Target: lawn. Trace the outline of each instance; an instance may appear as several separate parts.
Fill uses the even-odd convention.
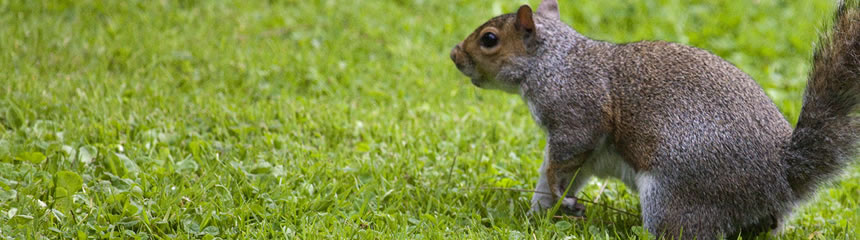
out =
[[[427,0],[339,1],[55,0],[0,0],[0,238],[97,238],[158,239],[163,238],[414,239],[427,238],[578,239],[649,238],[640,225],[638,197],[617,181],[594,180],[581,195],[600,203],[589,206],[587,219],[527,216],[531,194],[516,189],[530,190],[537,180],[545,138],[517,96],[476,89],[456,69],[448,57],[448,50],[491,16],[515,10],[524,1],[433,1]],[[831,1],[815,0],[781,1],[579,0],[561,2],[563,20],[589,37],[618,42],[659,39],[701,47],[727,59],[757,79],[791,122],[796,121],[814,42],[835,7]],[[786,239],[860,239],[860,165],[854,164],[841,178],[823,187],[814,199],[798,208],[782,235]]]

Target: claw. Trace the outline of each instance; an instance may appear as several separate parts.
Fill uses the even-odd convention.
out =
[[[567,197],[562,200],[562,203],[560,209],[563,214],[575,216],[580,217],[585,216],[585,212],[586,208],[583,204],[579,203],[575,197]]]

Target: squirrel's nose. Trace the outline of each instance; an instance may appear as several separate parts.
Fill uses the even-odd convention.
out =
[[[458,69],[462,70],[464,66],[461,62],[458,61],[457,57],[457,53],[459,50],[459,46],[460,45],[456,46],[451,50],[450,57],[452,61]]]

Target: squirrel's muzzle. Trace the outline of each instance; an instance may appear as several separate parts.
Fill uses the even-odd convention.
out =
[[[456,44],[453,48],[450,53],[450,57],[451,59],[459,70],[463,70],[463,69],[465,65],[461,62],[464,60],[458,59],[458,55],[463,54],[461,53],[462,51],[461,44]]]
[[[453,47],[450,53],[450,57],[456,66],[459,71],[466,76],[472,79],[473,84],[477,86],[482,86],[478,83],[480,78],[475,69],[474,63],[470,56],[463,47],[462,42]]]

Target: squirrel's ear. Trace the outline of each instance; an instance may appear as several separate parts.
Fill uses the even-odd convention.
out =
[[[535,24],[533,20],[533,13],[531,8],[527,5],[523,5],[518,9],[517,15],[516,26],[518,30],[525,30],[526,32],[533,33],[535,30]]]
[[[537,11],[537,15],[538,14],[544,17],[554,19],[560,19],[560,15],[557,0],[543,0],[539,6]]]

